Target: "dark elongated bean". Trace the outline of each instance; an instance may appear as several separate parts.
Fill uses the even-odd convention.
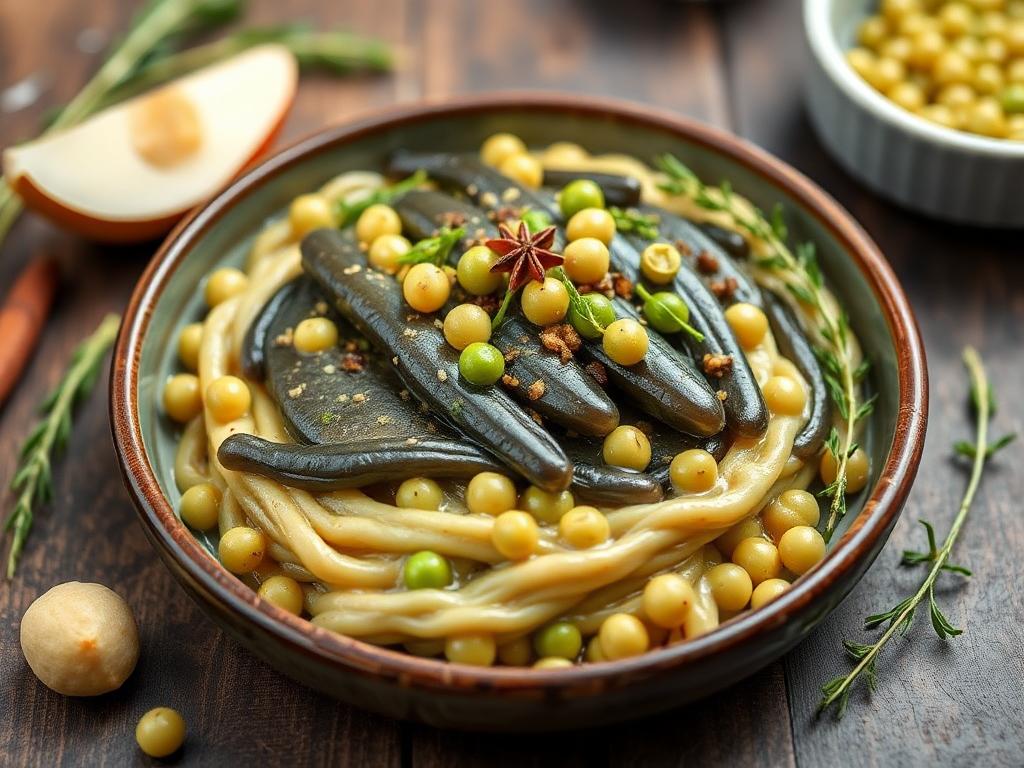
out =
[[[726,444],[721,434],[702,439],[681,433],[663,424],[648,422],[641,411],[628,405],[622,406],[623,422],[641,428],[648,436],[651,446],[651,462],[643,473],[630,473],[646,477],[646,481],[667,489],[669,478],[669,467],[674,457],[681,452],[696,448],[707,450],[719,460],[724,456]],[[560,441],[577,467],[584,464],[603,466],[603,441],[565,436]],[[619,503],[641,503],[643,499],[635,498]]]
[[[615,429],[619,422],[619,412],[617,406],[592,377],[573,358],[562,364],[560,357],[540,344],[536,326],[531,325],[520,313],[510,313],[489,340],[507,357],[506,371],[516,382],[509,390],[523,404],[556,423],[581,434],[602,437]],[[535,399],[530,387],[538,381],[543,383],[543,394]]]
[[[649,331],[650,345],[645,361],[633,366],[622,366],[610,360],[604,352],[600,341],[584,340],[580,352],[583,357],[601,362],[605,366],[612,384],[648,412],[676,429],[702,436],[714,434],[725,426],[722,403],[688,356],[681,354],[655,332]],[[467,194],[484,204],[485,199],[500,200],[508,189],[516,190],[515,200],[549,211],[555,203],[549,193],[533,193],[476,161],[445,155],[446,161],[434,161],[432,167],[442,169],[441,184],[458,188],[462,183],[473,186]],[[434,192],[411,192],[396,204],[399,213],[414,205],[421,210],[419,221],[427,223],[449,217],[450,211],[455,210],[469,220],[472,208],[455,201],[443,204],[444,196]],[[619,316],[638,316],[627,301],[616,299]],[[414,217],[406,212],[404,222],[414,224]],[[485,229],[489,237],[493,229]],[[499,327],[499,334],[508,332]]]
[[[432,317],[412,313],[404,303],[399,284],[393,278],[365,267],[363,256],[352,237],[338,231],[320,230],[308,236],[302,243],[303,264],[306,271],[333,299],[337,309],[365,335],[372,345],[390,356],[403,383],[421,401],[428,404],[432,411],[487,448],[517,472],[547,491],[568,488],[572,478],[572,465],[553,437],[540,426],[498,386],[476,387],[464,381],[459,375],[458,352],[448,345]]]
[[[330,300],[305,275],[283,288],[271,303],[277,308],[266,324],[263,355],[267,389],[277,404],[289,432],[296,440],[319,444],[356,444],[368,439],[417,440],[428,437],[463,439],[455,431],[447,431],[419,407],[407,392],[402,396],[403,387],[393,370],[389,356],[371,348],[351,325],[330,308]],[[322,313],[337,324],[340,344],[316,354],[299,353],[291,341],[293,331],[303,319]],[[344,347],[351,347],[359,351],[351,352]]]
[[[355,444],[300,445],[274,443],[250,434],[236,434],[227,438],[218,449],[218,458],[225,467],[233,470],[250,472],[271,478],[291,487],[320,492],[363,486],[402,477],[425,476],[433,478],[469,478],[481,471],[504,471],[504,467],[484,450],[466,441],[447,438],[425,438],[411,445],[405,440],[383,439],[365,439]]]
[[[750,303],[763,309],[768,317],[776,341],[783,354],[794,362],[811,388],[811,412],[809,420],[794,443],[794,452],[803,459],[816,454],[827,435],[830,414],[829,397],[819,363],[810,343],[796,319],[781,300],[761,290],[741,264],[715,242],[701,238],[702,233],[707,234],[705,225],[699,226],[671,214],[663,214],[662,221],[675,233],[689,232],[687,261],[695,266],[694,270],[725,306],[738,301]]]
[[[606,354],[600,340],[584,340],[579,353],[584,357],[601,363],[605,368],[610,382],[640,409],[670,426],[683,432],[706,437],[720,432],[725,425],[722,403],[689,358],[675,350],[663,337],[649,329],[649,347],[644,360],[632,366],[622,366],[613,362]],[[613,301],[617,316],[638,318],[639,314],[629,302],[617,297]]]
[[[750,254],[748,242],[737,232],[708,222],[704,222],[697,225],[703,233],[728,253],[732,257],[739,260],[746,260]]]
[[[546,418],[582,434],[600,436],[606,435],[618,425],[618,408],[591,376],[584,371],[574,359],[563,362],[558,355],[543,346],[536,328],[515,311],[510,313],[492,336],[490,342],[503,352],[509,360],[505,370],[515,383],[509,388],[516,398]],[[457,221],[474,233],[480,231],[487,237],[498,235],[493,225],[478,208],[443,194],[427,191],[413,191],[395,203],[395,208],[402,219],[404,229],[415,238],[427,237],[444,221]],[[535,382],[542,382],[545,390],[539,398],[531,388]],[[473,297],[457,294],[450,303],[454,305]],[[458,253],[452,253],[452,261],[457,261]],[[452,293],[458,294],[462,291],[456,286]]]
[[[595,182],[602,190],[606,204],[612,206],[625,207],[632,207],[639,204],[641,197],[641,186],[639,180],[634,177],[581,170],[548,169],[544,171],[543,186],[559,189],[575,180],[586,179]]]
[[[581,462],[574,462],[574,470],[573,493],[592,503],[605,506],[620,506],[633,504],[660,502],[664,495],[662,486],[658,479],[647,473],[634,472],[618,468]]]
[[[794,441],[793,450],[796,455],[804,459],[817,455],[826,438],[830,427],[830,411],[829,394],[819,362],[797,319],[779,298],[769,292],[764,292],[764,308],[777,344],[782,354],[794,363],[810,387],[810,414],[807,422]]]
[[[265,364],[264,349],[270,327],[282,304],[289,300],[295,290],[295,282],[287,285],[272,296],[266,303],[248,328],[243,341],[241,366],[243,372],[249,379],[262,380],[265,375]]]
[[[686,265],[675,274],[674,287],[686,301],[690,311],[690,323],[705,336],[700,343],[684,333],[680,338],[693,352],[695,358],[702,359],[705,354],[727,355],[732,358],[731,370],[719,379],[714,379],[712,383],[723,391],[726,397],[724,403],[727,425],[738,434],[744,436],[760,436],[767,429],[768,413],[759,387],[742,349],[734,335],[715,296],[710,292],[696,273]],[[673,217],[665,217],[660,223],[662,237],[670,242],[678,240],[697,252],[716,246],[698,232],[699,240],[694,238],[694,230],[688,222],[673,221]],[[648,242],[632,235],[616,239],[616,244],[624,240],[633,248],[614,247],[612,252],[620,269],[630,276],[639,276],[639,255]],[[648,286],[651,291],[657,290],[657,286]]]

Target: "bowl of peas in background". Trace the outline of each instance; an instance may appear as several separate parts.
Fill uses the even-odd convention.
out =
[[[805,82],[809,115],[822,142],[850,173],[881,195],[911,209],[945,221],[992,227],[1024,227],[1024,2],[1020,0],[804,0],[804,22],[810,57]]]

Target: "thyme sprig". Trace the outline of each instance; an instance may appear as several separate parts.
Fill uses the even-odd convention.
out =
[[[356,201],[348,202],[341,200],[337,203],[336,216],[339,228],[344,228],[354,223],[365,210],[375,204],[387,204],[409,191],[421,186],[427,181],[427,174],[422,168],[405,179],[388,186],[375,190],[368,195]]]
[[[848,460],[858,447],[855,438],[858,424],[873,411],[874,398],[861,398],[860,385],[870,368],[867,360],[855,363],[846,313],[824,299],[824,281],[813,244],[807,242],[791,249],[787,244],[788,232],[781,207],[777,205],[769,217],[754,206],[739,202],[726,181],[716,189],[709,188],[688,168],[673,156],[665,154],[658,158],[657,165],[668,178],[659,188],[671,194],[688,196],[701,208],[727,215],[733,224],[764,243],[768,253],[755,259],[756,265],[775,274],[798,301],[816,310],[820,323],[818,331],[824,343],[814,345],[826,383],[841,420],[841,425],[832,429],[825,444],[836,459],[836,478],[820,494],[831,501],[824,536],[828,541],[846,512],[846,499]]]
[[[101,364],[117,333],[121,318],[115,315],[108,315],[93,333],[77,347],[65,375],[55,389],[40,406],[41,418],[21,447],[18,466],[10,487],[17,496],[16,503],[4,522],[4,532],[13,532],[7,563],[6,574],[8,579],[13,578],[17,564],[32,525],[35,507],[52,499],[53,492],[51,459],[54,453],[62,449],[66,443],[72,429],[72,412],[75,405],[91,391],[101,370]]]
[[[594,314],[590,303],[584,299],[573,282],[565,272],[563,267],[559,266],[548,272],[563,284],[569,296],[570,314],[582,324],[589,327],[596,335],[603,335],[606,328]]]
[[[623,209],[612,205],[608,210],[616,224],[616,231],[623,233],[633,233],[646,240],[655,240],[660,236],[659,229],[659,216],[652,214],[646,215],[633,208]]]
[[[963,630],[953,625],[937,605],[934,589],[939,574],[945,571],[968,577],[972,574],[967,568],[949,563],[950,554],[967,517],[980,482],[986,462],[1013,438],[1004,439],[992,445],[988,443],[988,427],[991,416],[991,391],[982,361],[974,349],[968,346],[963,353],[963,360],[972,383],[972,391],[981,394],[972,398],[975,414],[976,432],[971,454],[972,462],[970,477],[957,514],[941,547],[937,543],[933,526],[922,520],[927,536],[928,548],[926,552],[904,551],[901,563],[908,566],[928,565],[928,573],[915,592],[887,611],[869,616],[865,620],[864,629],[872,629],[887,623],[887,628],[875,643],[867,644],[844,641],[845,650],[857,663],[847,675],[834,678],[823,686],[819,712],[834,706],[837,718],[842,717],[848,706],[851,691],[855,683],[863,676],[872,692],[877,684],[877,661],[880,653],[889,641],[898,634],[905,635],[912,625],[917,608],[927,599],[932,628],[942,641],[960,635]]]
[[[438,267],[442,266],[447,262],[449,255],[454,247],[465,235],[465,229],[461,227],[454,229],[442,226],[437,235],[422,239],[415,243],[408,252],[399,257],[398,262],[407,265],[412,265],[422,263],[431,263]]]

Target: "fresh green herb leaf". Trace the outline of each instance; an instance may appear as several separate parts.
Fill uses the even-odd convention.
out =
[[[409,191],[423,185],[427,179],[427,173],[421,169],[405,179],[394,184],[377,190],[357,201],[349,202],[342,200],[338,202],[336,210],[336,218],[338,222],[338,227],[342,229],[354,223],[365,210],[375,204],[387,204]]]
[[[603,335],[605,327],[594,314],[590,305],[582,296],[572,281],[565,272],[562,266],[551,269],[550,274],[560,281],[566,289],[569,296],[570,310],[583,323],[591,329],[595,335]]]
[[[641,213],[635,209],[624,209],[612,206],[607,209],[615,221],[617,231],[621,233],[632,233],[646,240],[656,240],[659,236],[659,217],[653,214],[647,215]]]
[[[452,229],[447,227],[442,227],[437,235],[419,240],[410,250],[398,259],[399,264],[412,265],[422,263],[431,263],[439,267],[445,264],[452,249],[465,235],[465,228]]]
[[[996,453],[1011,443],[1016,439],[1017,435],[1012,433],[1004,435],[986,447],[986,458],[990,458]],[[975,455],[975,446],[967,441],[959,441],[954,444],[954,449],[956,453],[972,460]]]

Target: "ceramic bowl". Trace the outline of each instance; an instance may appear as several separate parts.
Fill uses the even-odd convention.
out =
[[[847,170],[880,195],[909,208],[944,221],[994,227],[1024,227],[1024,142],[1001,140],[950,129],[931,122],[897,106],[865,82],[847,63],[844,52],[855,45],[857,25],[877,9],[878,0],[804,0],[803,18],[810,59],[804,71],[808,111],[820,140]]]
[[[112,429],[124,476],[146,531],[161,558],[205,610],[244,645],[284,673],[363,708],[442,726],[481,729],[552,729],[597,724],[635,717],[703,696],[751,674],[790,649],[842,600],[875,558],[897,518],[913,480],[924,441],[927,401],[925,357],[912,312],[889,266],[865,233],[835,202],[799,173],[737,138],[680,117],[629,104],[555,95],[510,94],[404,108],[323,131],[286,149],[250,171],[177,226],[152,261],[131,298],[114,357],[111,391]],[[175,365],[175,340],[182,325],[203,316],[197,285],[216,266],[240,261],[253,236],[268,219],[281,214],[290,199],[344,170],[378,168],[394,149],[469,150],[498,130],[512,131],[534,146],[570,138],[593,151],[621,151],[645,158],[672,151],[708,180],[731,179],[733,186],[766,208],[780,201],[787,209],[793,237],[815,241],[828,279],[838,289],[873,367],[872,385],[880,396],[866,440],[876,474],[873,485],[852,501],[841,536],[835,536],[828,557],[769,607],[737,617],[707,636],[627,660],[549,671],[461,666],[399,653],[322,630],[265,602],[219,565],[205,541],[196,538],[175,516],[178,494],[172,477],[175,431],[158,410],[158,392]]]

